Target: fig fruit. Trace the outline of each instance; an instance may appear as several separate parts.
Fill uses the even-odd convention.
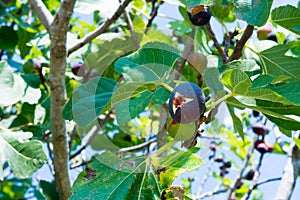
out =
[[[223,163],[223,164],[225,168],[230,168],[232,165],[230,161],[226,162]]]
[[[191,53],[188,57],[187,59],[188,61],[189,66],[193,67],[194,69],[202,75],[203,75],[203,73],[207,66],[207,61],[208,63],[206,56],[204,54],[200,53]]]
[[[175,87],[170,96],[169,101],[169,112],[171,116],[176,122],[186,124],[193,122],[194,122],[200,118],[203,114],[206,108],[205,105],[205,97],[203,92],[201,88],[197,85],[193,83],[189,82],[185,82]]]
[[[272,28],[270,26],[264,25],[266,26],[259,27],[257,30],[257,36],[259,40],[266,40],[268,36],[272,31]]]
[[[73,64],[71,70],[74,75],[82,77],[86,74],[86,71],[83,63],[79,62],[77,62]]]
[[[255,123],[257,124],[253,125],[252,129],[254,133],[258,135],[262,135],[262,136],[266,134],[268,131],[263,124],[259,123]]]
[[[274,146],[265,142],[266,141],[261,140],[257,140],[254,145],[255,149],[261,153],[262,154],[269,152],[269,153],[273,151],[274,150]]]
[[[252,113],[254,117],[258,117],[260,114],[258,111],[254,110],[253,111]]]
[[[255,174],[255,170],[254,169],[250,169],[246,174],[244,177],[244,179],[248,180],[250,180],[248,181],[253,180]]]
[[[206,7],[202,5],[198,5],[200,6],[196,6],[192,7],[191,12],[188,12],[189,18],[193,25],[198,26],[203,26],[209,23],[210,19],[212,15],[211,11]]]
[[[213,142],[210,143],[210,150],[214,152],[217,150],[217,143],[213,141]]]

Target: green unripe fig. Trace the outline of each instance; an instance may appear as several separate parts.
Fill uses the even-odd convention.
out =
[[[187,60],[190,67],[191,66],[193,68],[202,75],[207,67],[207,62],[208,64],[207,58],[204,54],[200,53],[192,53],[188,56]]]

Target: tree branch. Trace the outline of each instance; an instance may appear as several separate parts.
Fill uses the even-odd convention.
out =
[[[151,13],[151,15],[146,26],[146,28],[144,32],[146,34],[151,27],[153,22],[153,21],[157,15],[158,14],[158,10],[160,6],[161,2],[161,0],[160,0],[156,2],[154,0],[152,4],[153,5]]]
[[[48,31],[49,32],[50,25],[52,24],[54,18],[45,5],[42,1],[43,0],[30,0],[28,1],[29,3],[31,8],[38,18],[43,25]]]
[[[131,18],[130,17],[127,11],[125,9],[123,15],[125,20],[127,24],[127,26],[130,32],[136,48],[139,49],[140,47],[140,45],[137,37],[135,33]]]
[[[104,24],[94,31],[90,33],[84,38],[83,37],[82,41],[76,44],[68,50],[68,55],[69,55],[75,51],[82,47],[91,41],[98,36],[106,31],[109,26],[117,20],[131,1],[132,0],[125,0],[119,7],[115,12],[111,18],[107,19],[104,23]]]
[[[117,152],[114,153],[118,154],[123,153],[125,152],[137,150],[145,147],[157,141],[155,140],[157,139],[152,139],[148,141],[137,145],[124,148],[119,149]]]
[[[55,182],[61,200],[67,200],[71,193],[71,189],[68,163],[69,159],[67,136],[65,120],[62,117],[62,113],[65,102],[66,93],[65,78],[65,71],[67,63],[67,57],[66,44],[69,21],[73,11],[75,0],[63,0],[61,5],[51,25],[48,29],[50,36],[51,43],[50,50],[50,71],[49,80],[51,93],[50,106],[51,130],[53,137],[53,143]]]
[[[242,55],[242,51],[245,44],[252,34],[254,29],[254,26],[248,24],[240,40],[238,41],[237,42],[233,52],[227,61],[228,62],[235,60],[238,60]]]
[[[239,172],[238,172],[237,176],[235,180],[230,187],[227,192],[226,196],[225,200],[226,199],[230,200],[231,197],[233,192],[237,187],[237,186],[239,183],[240,179],[241,179],[244,172],[247,166],[252,154],[254,150],[254,142],[253,142],[250,147],[247,154],[241,167]],[[256,138],[255,136],[254,141],[256,141],[257,137]]]
[[[214,196],[214,195],[224,193],[228,191],[228,188],[224,188],[226,189],[223,189],[216,191],[209,192],[201,194],[200,196],[195,199],[203,199],[207,197]]]
[[[300,151],[298,147],[293,143],[292,142],[291,147],[292,147],[288,155],[288,157],[287,162],[285,166],[280,184],[278,188],[279,188],[276,195],[276,200],[286,200],[290,199],[298,176],[300,172]],[[300,137],[300,131],[297,131],[295,135],[296,139]]]
[[[215,35],[210,25],[210,24],[209,22],[206,26],[206,31],[207,29],[208,33],[213,41],[215,46],[217,49],[221,57],[222,57],[222,61],[223,63],[227,63],[227,57],[219,44]]]

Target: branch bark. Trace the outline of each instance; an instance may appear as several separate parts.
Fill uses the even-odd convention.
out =
[[[222,62],[225,63],[227,63],[227,57],[219,44],[215,35],[210,25],[210,24],[209,22],[206,26],[206,28],[208,32],[208,33],[213,41],[215,46],[219,53],[222,58]]]
[[[240,40],[238,41],[237,42],[233,52],[227,61],[228,62],[235,60],[238,60],[242,55],[242,51],[245,44],[252,34],[254,29],[254,26],[248,24]]]
[[[241,167],[239,173],[238,173],[236,178],[235,180],[230,187],[227,192],[226,197],[225,199],[231,200],[230,199],[232,195],[232,194],[237,187],[238,183],[239,185],[239,180],[241,179],[244,172],[247,166],[252,154],[254,150],[254,142],[253,142],[250,147],[247,154]],[[257,139],[255,136],[254,141]]]
[[[46,7],[44,3],[40,0],[31,0],[27,1],[29,2],[31,8],[38,18],[43,25],[48,31],[49,32],[50,25],[52,24],[54,18],[47,8]]]
[[[298,176],[300,173],[300,151],[296,144],[292,144],[292,147],[288,155],[287,163],[286,164],[283,173],[281,181],[278,188],[279,188],[276,195],[276,200],[286,200],[290,199]],[[300,137],[300,131],[298,131],[296,135],[296,139]]]
[[[115,12],[111,18],[107,19],[104,23],[104,24],[94,31],[90,33],[80,42],[76,44],[68,50],[68,55],[69,55],[75,51],[82,47],[91,41],[98,36],[106,31],[109,26],[117,20],[131,1],[132,0],[125,0],[119,7]]]
[[[50,72],[49,79],[51,94],[51,108],[50,112],[51,122],[51,128],[53,136],[54,161],[55,181],[56,186],[61,200],[67,200],[71,193],[71,187],[70,182],[68,160],[69,162],[68,146],[66,128],[65,120],[62,117],[62,113],[65,102],[66,91],[65,82],[65,71],[67,63],[67,55],[66,44],[68,27],[70,18],[74,8],[75,0],[63,0],[61,5],[49,29],[50,38],[51,42],[50,51]]]

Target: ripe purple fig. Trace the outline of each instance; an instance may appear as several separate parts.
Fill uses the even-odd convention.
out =
[[[191,12],[188,12],[189,18],[193,25],[198,26],[203,26],[209,23],[210,19],[212,15],[211,11],[206,7],[202,5],[198,6],[196,6],[192,7]]]
[[[230,161],[226,162],[224,162],[223,165],[225,168],[230,168],[232,165]]]
[[[254,169],[250,169],[246,174],[244,177],[244,179],[249,180],[253,180],[255,174],[255,170]]]
[[[203,114],[206,108],[205,105],[205,97],[203,92],[199,86],[193,83],[189,82],[185,82],[176,87],[175,88],[171,94],[169,100],[169,112],[171,116],[176,122],[186,124],[197,121]]]
[[[77,76],[83,77],[86,73],[86,71],[83,63],[79,62],[77,62],[72,65],[72,69],[71,69],[73,74]]]
[[[255,149],[261,153],[262,154],[269,152],[270,153],[274,150],[274,146],[265,142],[266,141],[261,140],[257,140],[254,145]]]
[[[213,142],[210,143],[210,150],[214,152],[217,150],[217,143],[213,141]]]
[[[252,129],[254,133],[258,135],[262,135],[262,136],[266,134],[268,131],[263,124],[259,123],[257,123],[253,125]]]

